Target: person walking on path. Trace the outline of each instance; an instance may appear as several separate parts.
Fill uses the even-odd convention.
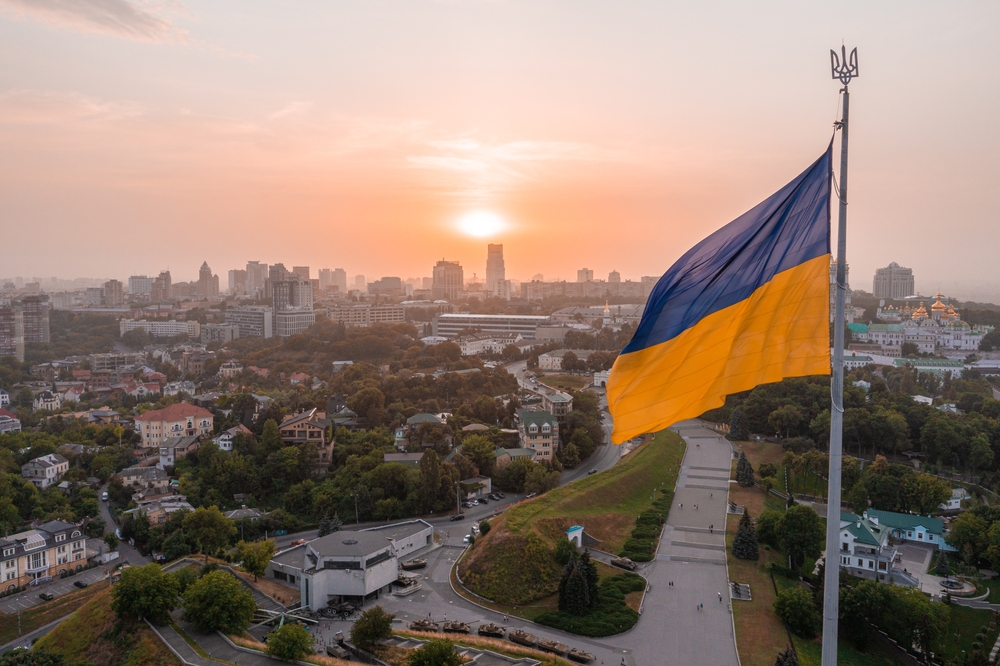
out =
[[[722,594],[720,591],[718,594],[719,601],[721,604],[722,600]]]

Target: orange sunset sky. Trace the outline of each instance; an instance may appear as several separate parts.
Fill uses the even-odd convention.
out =
[[[919,292],[1000,300],[994,269],[1000,230],[997,213],[1000,88],[1000,2],[629,2],[474,0],[238,1],[0,0],[0,276],[118,277],[170,268],[175,281],[194,279],[203,259],[226,281],[226,272],[250,260],[346,269],[349,275],[421,277],[442,257],[461,261],[468,275],[485,273],[486,242],[504,243],[508,278],[575,279],[576,268],[590,267],[602,278],[615,268],[628,278],[660,274],[692,244],[769,195],[812,162],[826,147],[838,109],[838,84],[830,79],[829,48],[858,46],[862,77],[852,85],[850,261],[852,286],[870,290],[872,270],[893,260],[915,269]],[[458,231],[457,219],[475,209],[495,212],[507,225],[486,239]]]

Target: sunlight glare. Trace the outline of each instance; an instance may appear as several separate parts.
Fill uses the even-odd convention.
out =
[[[490,211],[475,211],[466,214],[461,217],[458,222],[458,227],[463,233],[480,238],[494,235],[503,230],[506,225],[502,217]]]

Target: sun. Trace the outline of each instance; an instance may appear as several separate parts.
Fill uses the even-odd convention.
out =
[[[505,220],[497,214],[490,211],[474,211],[464,214],[458,221],[458,227],[463,233],[480,238],[495,235],[504,229],[506,225]]]

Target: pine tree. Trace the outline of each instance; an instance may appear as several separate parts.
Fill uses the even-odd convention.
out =
[[[775,666],[800,666],[795,652],[792,647],[788,647],[785,651],[779,653],[775,662]]]
[[[318,527],[318,537],[323,537],[333,532],[332,527],[331,520],[328,515],[324,514],[323,518],[320,521]]]
[[[331,532],[338,532],[343,524],[343,520],[339,517],[339,513],[336,512],[330,522],[331,524]]]
[[[590,596],[587,581],[583,567],[575,566],[567,579],[565,587],[565,597],[566,595],[565,610],[570,613],[579,616],[586,615],[590,610]]]
[[[947,577],[950,575],[950,569],[948,559],[945,551],[940,551],[938,557],[936,565],[935,572],[938,576]]]
[[[736,441],[745,441],[749,439],[749,433],[747,432],[744,415],[740,408],[735,408],[731,414],[730,421],[730,428],[729,439]]]
[[[567,585],[569,578],[573,571],[577,563],[577,558],[571,557],[563,568],[563,572],[558,587],[558,609],[561,611],[567,611]]]
[[[755,530],[749,516],[749,512],[746,510],[740,520],[739,525],[732,546],[732,552],[734,557],[747,560],[759,560],[758,542]]]
[[[590,608],[595,607],[598,601],[599,595],[598,582],[599,576],[596,566],[590,557],[589,552],[585,551],[579,558],[578,566],[581,570],[587,582],[589,605]]]
[[[751,464],[743,452],[741,452],[738,460],[736,474],[736,479],[741,486],[749,487],[754,485],[754,472]]]

